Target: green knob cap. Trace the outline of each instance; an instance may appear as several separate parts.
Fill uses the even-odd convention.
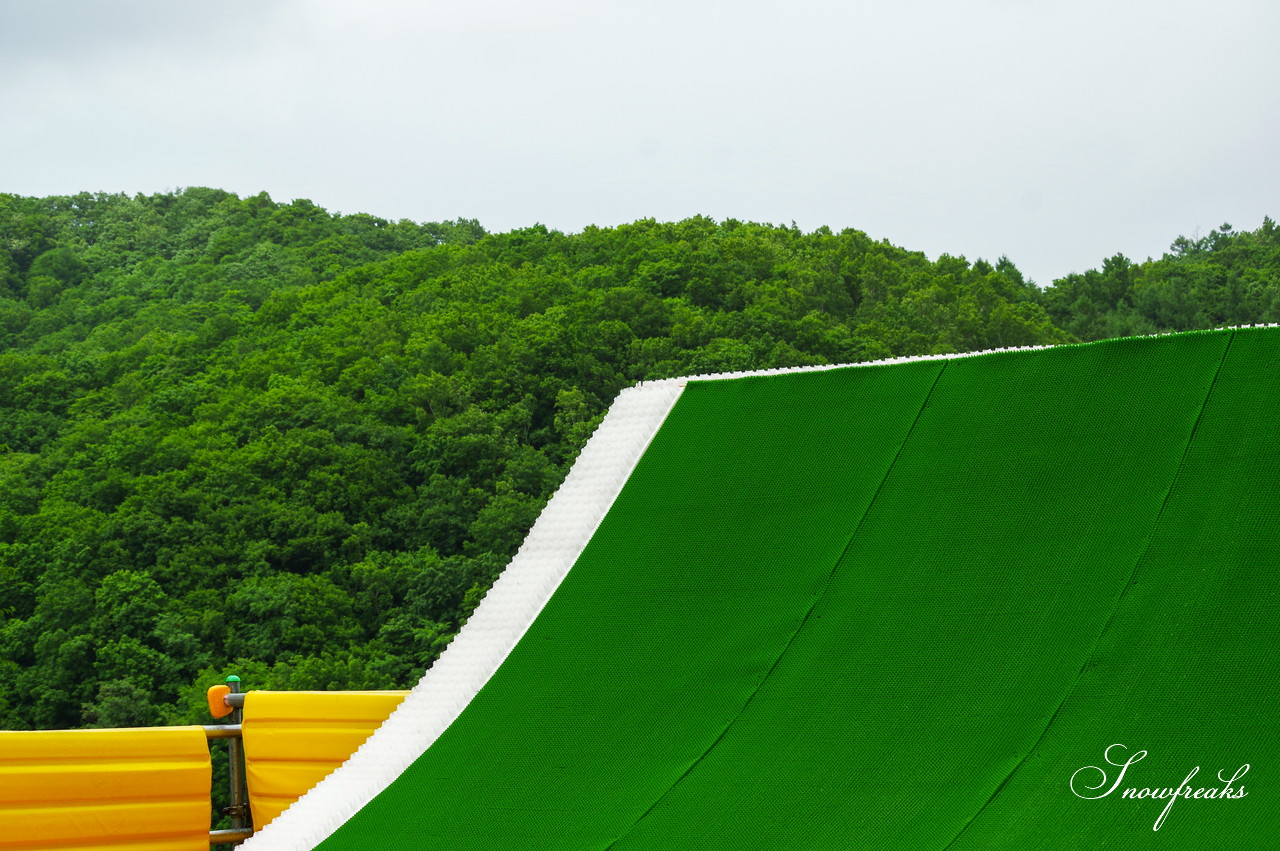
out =
[[[228,675],[225,681],[228,683],[235,682],[237,683],[241,681],[239,677],[235,675]]]

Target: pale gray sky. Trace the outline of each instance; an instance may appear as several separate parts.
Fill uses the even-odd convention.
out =
[[[499,231],[539,222],[569,232],[650,217],[671,221],[693,215],[860,230],[914,250],[994,259],[1004,253],[1041,284],[1121,251],[1137,260],[1160,255],[1174,238],[1229,222],[1243,230],[1280,216],[1280,4],[1272,0],[922,0],[757,2],[753,0],[469,0],[448,4],[407,0],[228,0],[202,4],[154,0],[0,0],[0,191],[34,196],[91,191],[154,192],[201,184],[286,201],[303,196],[330,210],[420,221],[469,217]]]

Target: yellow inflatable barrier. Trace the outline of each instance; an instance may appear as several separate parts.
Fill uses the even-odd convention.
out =
[[[243,717],[243,736],[250,806],[255,829],[260,829],[341,764],[381,725],[409,691],[351,692],[285,692],[251,691],[245,695]]]
[[[211,767],[205,732],[200,726],[185,727],[19,732],[0,732],[0,850],[13,851],[60,849],[85,851],[208,851],[209,837]]]

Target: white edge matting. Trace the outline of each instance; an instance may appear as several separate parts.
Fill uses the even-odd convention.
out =
[[[456,637],[391,716],[348,761],[240,847],[250,851],[310,851],[398,777],[451,724],[518,643],[586,545],[680,393],[680,382],[655,382],[626,390],[619,396],[535,524],[520,549]]]

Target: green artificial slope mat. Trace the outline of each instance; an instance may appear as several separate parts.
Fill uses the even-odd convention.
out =
[[[1280,848],[1280,685],[1280,328],[1129,339],[1051,349],[690,383],[574,567],[511,655],[450,728],[401,777],[319,847],[326,849],[865,849]],[[1161,799],[1124,791],[1183,786],[1218,790],[1247,763],[1227,797]],[[1143,751],[1110,795],[1124,761]]]

